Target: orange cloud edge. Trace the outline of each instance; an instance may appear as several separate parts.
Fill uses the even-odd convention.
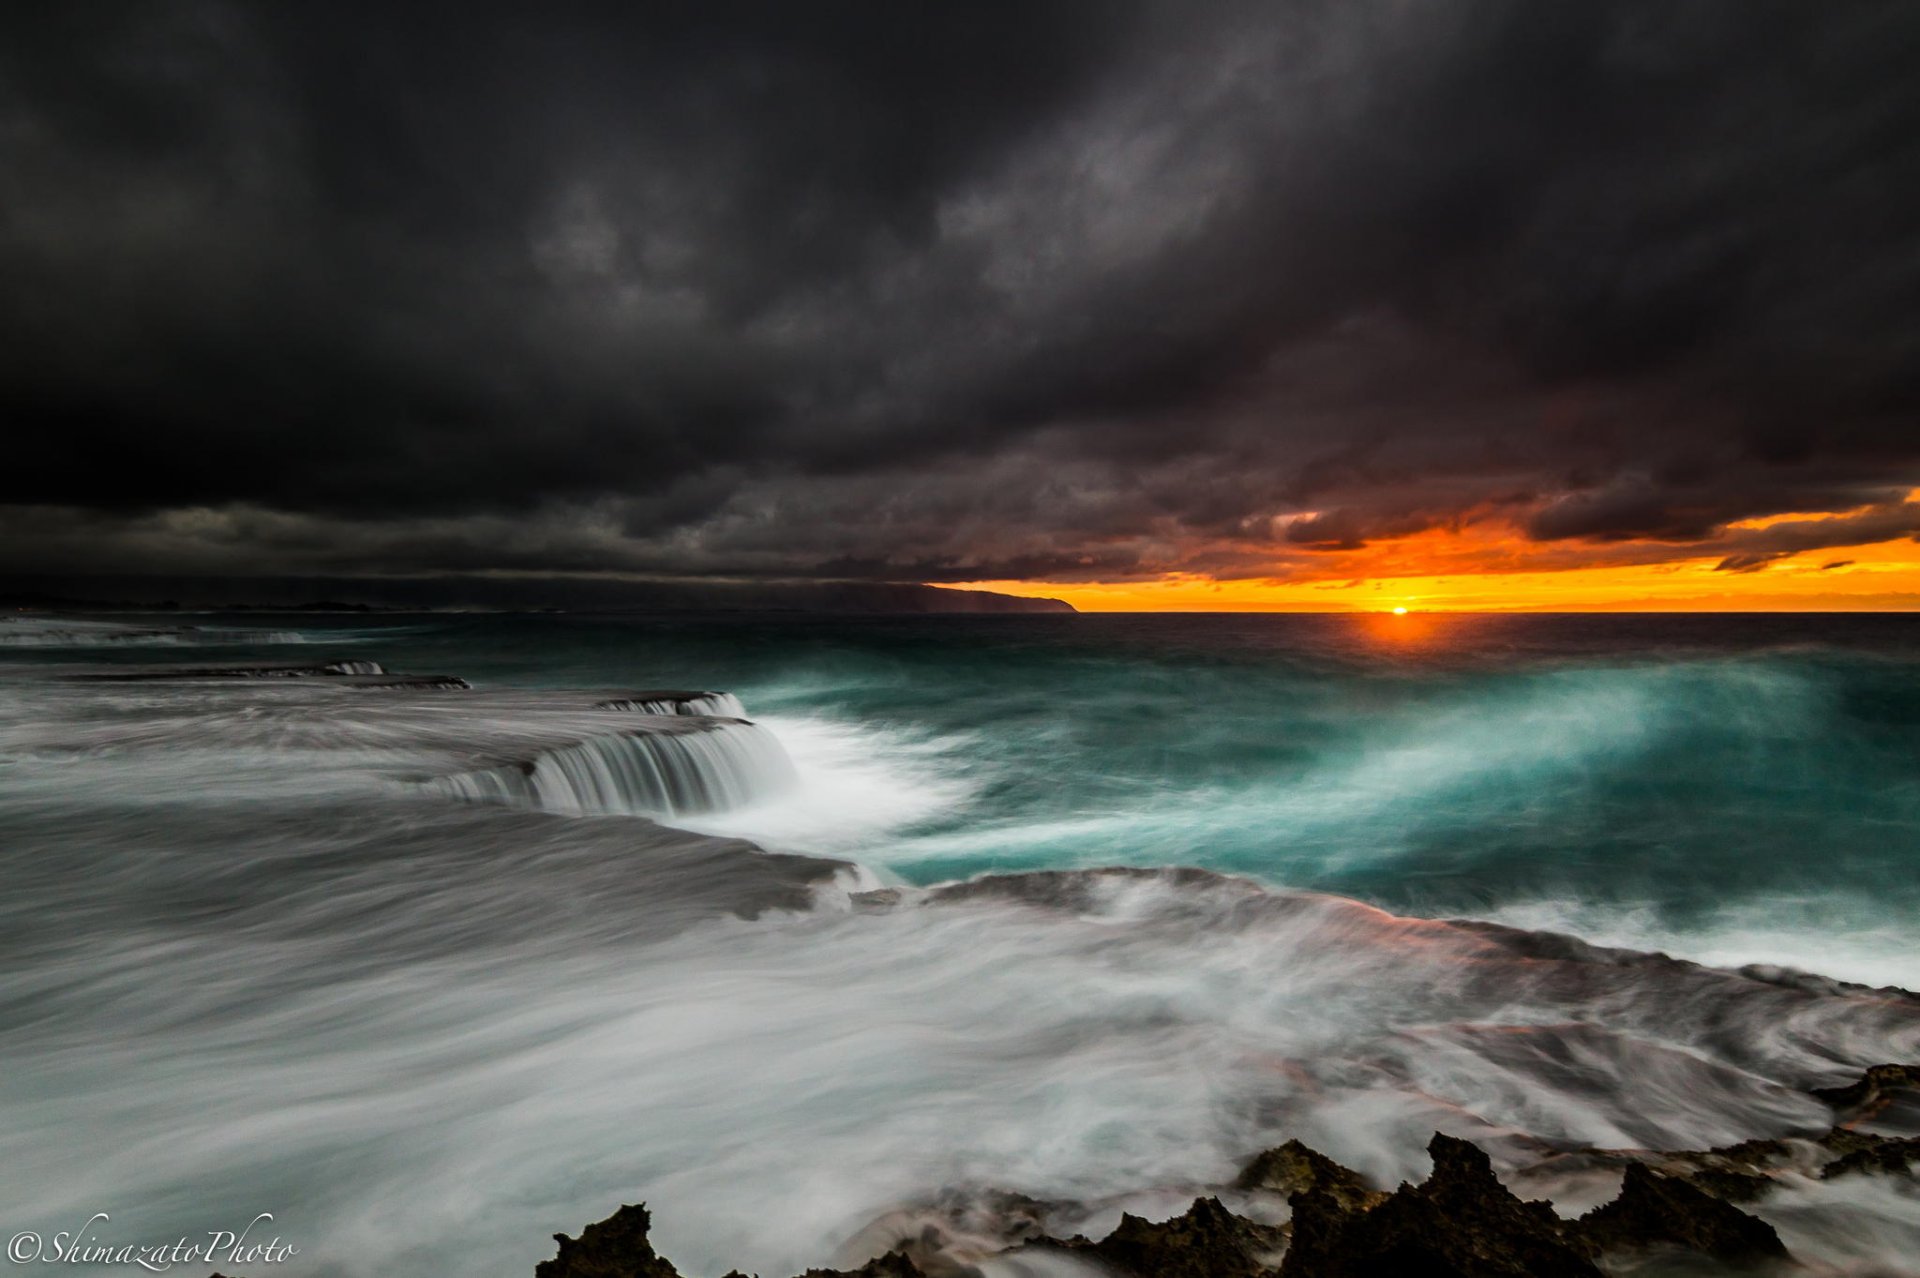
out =
[[[1614,562],[1580,563],[1577,550],[1547,548],[1455,530],[1437,530],[1302,562],[1297,558],[1272,576],[1231,576],[1179,570],[1134,580],[983,580],[941,584],[1018,596],[1063,599],[1080,611],[1357,612],[1597,612],[1920,611],[1920,545],[1909,539],[1808,551],[1763,564],[1750,571],[1728,571],[1722,553],[1676,558],[1676,547],[1639,543],[1605,548],[1594,557]]]

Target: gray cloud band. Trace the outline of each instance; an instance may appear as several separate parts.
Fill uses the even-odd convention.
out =
[[[13,425],[0,490],[8,539],[45,538],[11,570],[121,568],[140,545],[157,571],[565,570],[944,578],[1144,572],[1203,563],[1243,572],[1460,520],[1500,520],[1539,542],[1601,547],[1635,539],[1740,556],[1738,521],[1789,511],[1884,509],[1920,477],[1920,229],[1919,87],[1920,15],[1899,4],[1406,5],[1343,4],[867,6],[331,7],[324,17],[272,5],[45,7],[0,18],[0,409]],[[1861,534],[1909,535],[1894,515]]]

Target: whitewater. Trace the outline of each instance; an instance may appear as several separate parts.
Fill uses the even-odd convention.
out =
[[[1920,1062],[1920,874],[1920,631],[1903,619],[753,618],[12,618],[0,634],[0,1225],[52,1233],[108,1211],[117,1237],[168,1239],[267,1212],[299,1253],[273,1271],[296,1276],[525,1274],[567,1233],[629,1201],[651,1205],[657,1246],[689,1274],[780,1273],[867,1259],[924,1226],[935,1204],[996,1188],[1077,1205],[1076,1227],[1095,1237],[1127,1211],[1166,1218],[1266,1147],[1297,1137],[1386,1186],[1423,1176],[1434,1130],[1475,1140],[1515,1186],[1570,1213],[1607,1198],[1619,1177],[1559,1170],[1566,1149],[1693,1149],[1820,1129],[1828,1111],[1809,1094],[1884,1061]],[[1920,1198],[1911,1181],[1873,1177],[1792,1187],[1753,1207],[1816,1272],[1920,1274]],[[986,1242],[968,1262],[991,1274],[1037,1273]]]

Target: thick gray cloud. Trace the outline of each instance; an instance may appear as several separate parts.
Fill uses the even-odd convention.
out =
[[[12,426],[0,494],[6,572],[602,571],[950,580],[1185,571],[1277,576],[1373,539],[1494,519],[1546,545],[1725,554],[1729,572],[1839,541],[1836,521],[1758,546],[1733,523],[1782,512],[1893,511],[1848,523],[1861,538],[1911,535],[1901,496],[1920,480],[1920,14],[1902,3],[1430,4],[1367,0],[1193,6],[1097,2],[993,5],[66,5],[19,8],[0,22],[0,409]]]

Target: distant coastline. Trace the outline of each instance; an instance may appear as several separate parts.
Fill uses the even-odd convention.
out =
[[[603,579],[387,578],[343,579],[202,579],[113,577],[56,581],[0,581],[0,610],[50,612],[140,612],[399,613],[403,612],[776,613],[905,615],[1071,614],[1078,611],[1066,601],[911,583],[841,582],[636,582]]]

